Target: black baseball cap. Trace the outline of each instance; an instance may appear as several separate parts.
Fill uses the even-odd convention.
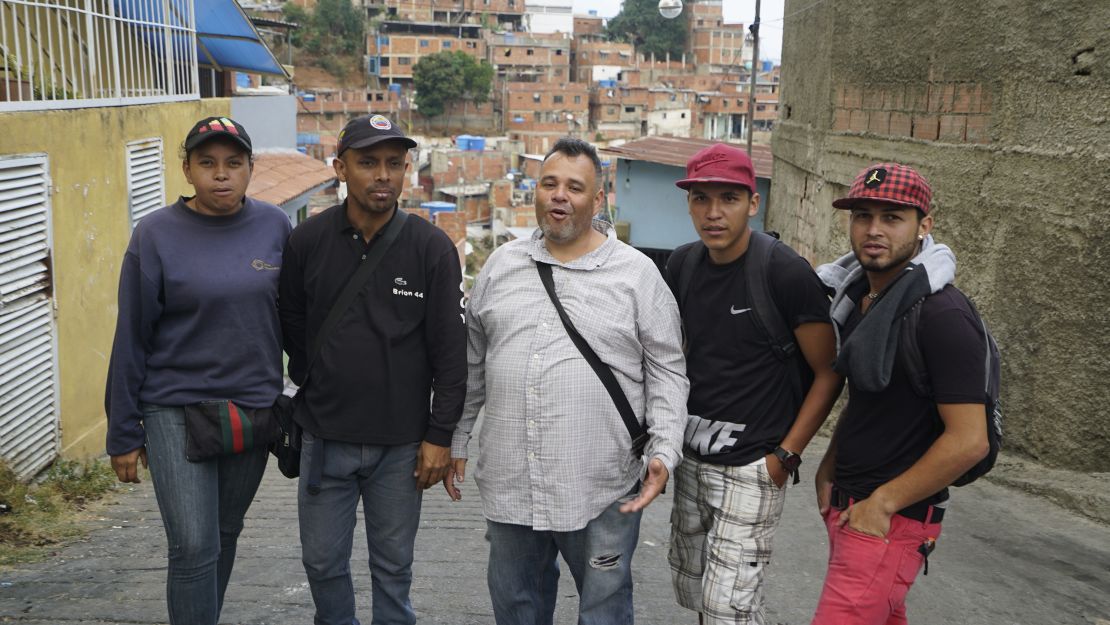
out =
[[[383,115],[375,114],[356,118],[348,122],[340,134],[337,149],[337,156],[341,156],[344,151],[349,148],[366,148],[386,140],[396,140],[401,142],[409,149],[417,147],[417,143],[406,136],[400,128]]]
[[[187,134],[184,145],[187,152],[191,151],[200,145],[216,137],[228,137],[243,147],[249,154],[253,154],[253,149],[251,139],[242,125],[227,117],[207,117],[197,122]]]

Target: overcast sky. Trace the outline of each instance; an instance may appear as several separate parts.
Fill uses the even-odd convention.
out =
[[[786,0],[761,0],[760,5],[761,20],[760,37],[760,58],[778,61],[781,59],[783,5]],[[723,0],[723,11],[726,22],[738,22],[748,25],[754,20],[755,0]],[[591,9],[597,9],[600,16],[611,17],[620,11],[621,0],[574,0],[574,9],[576,13],[586,13]]]

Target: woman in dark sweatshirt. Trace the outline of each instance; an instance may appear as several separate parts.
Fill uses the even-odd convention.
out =
[[[143,218],[134,228],[122,266],[118,300],[118,318],[108,375],[105,405],[108,417],[107,452],[121,482],[139,482],[138,465],[149,466],[168,541],[167,600],[171,625],[216,625],[233,563],[237,539],[268,460],[265,444],[197,461],[186,458],[185,407],[216,401],[231,401],[239,425],[239,409],[268,409],[282,389],[281,336],[277,310],[277,287],[283,247],[292,227],[287,216],[276,206],[245,197],[253,165],[252,143],[243,126],[227,118],[206,118],[196,123],[183,142],[183,173],[196,192]]]

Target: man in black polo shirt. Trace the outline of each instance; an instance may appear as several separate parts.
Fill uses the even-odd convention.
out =
[[[305,379],[309,351],[339,294],[399,211],[397,203],[408,166],[407,151],[417,145],[382,115],[371,115],[350,121],[340,135],[335,168],[340,181],[347,183],[348,199],[297,226],[286,245],[280,282],[280,313],[291,379],[305,386],[294,417],[304,430],[298,499],[302,556],[315,604],[317,625],[357,625],[349,565],[358,501],[363,500],[371,570],[373,624],[415,624],[409,596],[414,545],[423,490],[445,478],[449,461],[451,436],[462,411],[466,380],[465,327],[462,319],[461,270],[457,249],[443,232],[420,218],[406,218],[399,235],[330,334],[324,337],[307,383]]]
[[[688,192],[688,211],[700,240],[677,249],[667,264],[668,281],[676,292],[685,332],[690,390],[683,462],[677,467],[669,558],[677,603],[698,613],[701,624],[763,624],[763,584],[783,506],[787,480],[796,475],[804,448],[823,423],[843,384],[831,367],[836,352],[825,289],[807,261],[766,234],[753,232],[748,223],[760,207],[752,162],[742,149],[719,143],[698,152],[687,163],[687,177],[675,184]],[[793,350],[789,356],[777,351],[764,329],[775,315]],[[760,306],[748,278],[758,274],[768,288],[768,306]]]
[[[952,285],[956,259],[949,248],[932,241],[931,188],[915,170],[896,163],[880,163],[863,170],[853,182],[848,196],[834,201],[834,207],[851,211],[849,230],[852,253],[817,270],[828,285],[837,289],[831,312],[842,338],[835,368],[847,376],[850,397],[816,477],[817,499],[829,532],[830,560],[824,587],[813,621],[814,625],[877,625],[906,623],[905,596],[938,536],[948,497],[947,486],[987,454],[984,331],[965,297]],[[932,389],[932,397],[915,395],[901,359],[904,340],[917,340]],[[900,339],[902,318],[914,306],[921,306],[916,338]]]

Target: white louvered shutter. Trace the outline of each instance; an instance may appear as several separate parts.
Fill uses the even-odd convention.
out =
[[[51,249],[49,202],[49,180],[46,156],[0,159],[0,456],[21,477],[30,476],[51,462],[57,454],[59,439],[57,408],[55,331],[52,306]]]
[[[163,146],[161,137],[131,142],[127,144],[127,173],[129,205],[132,229],[141,218],[164,205],[164,183]]]

